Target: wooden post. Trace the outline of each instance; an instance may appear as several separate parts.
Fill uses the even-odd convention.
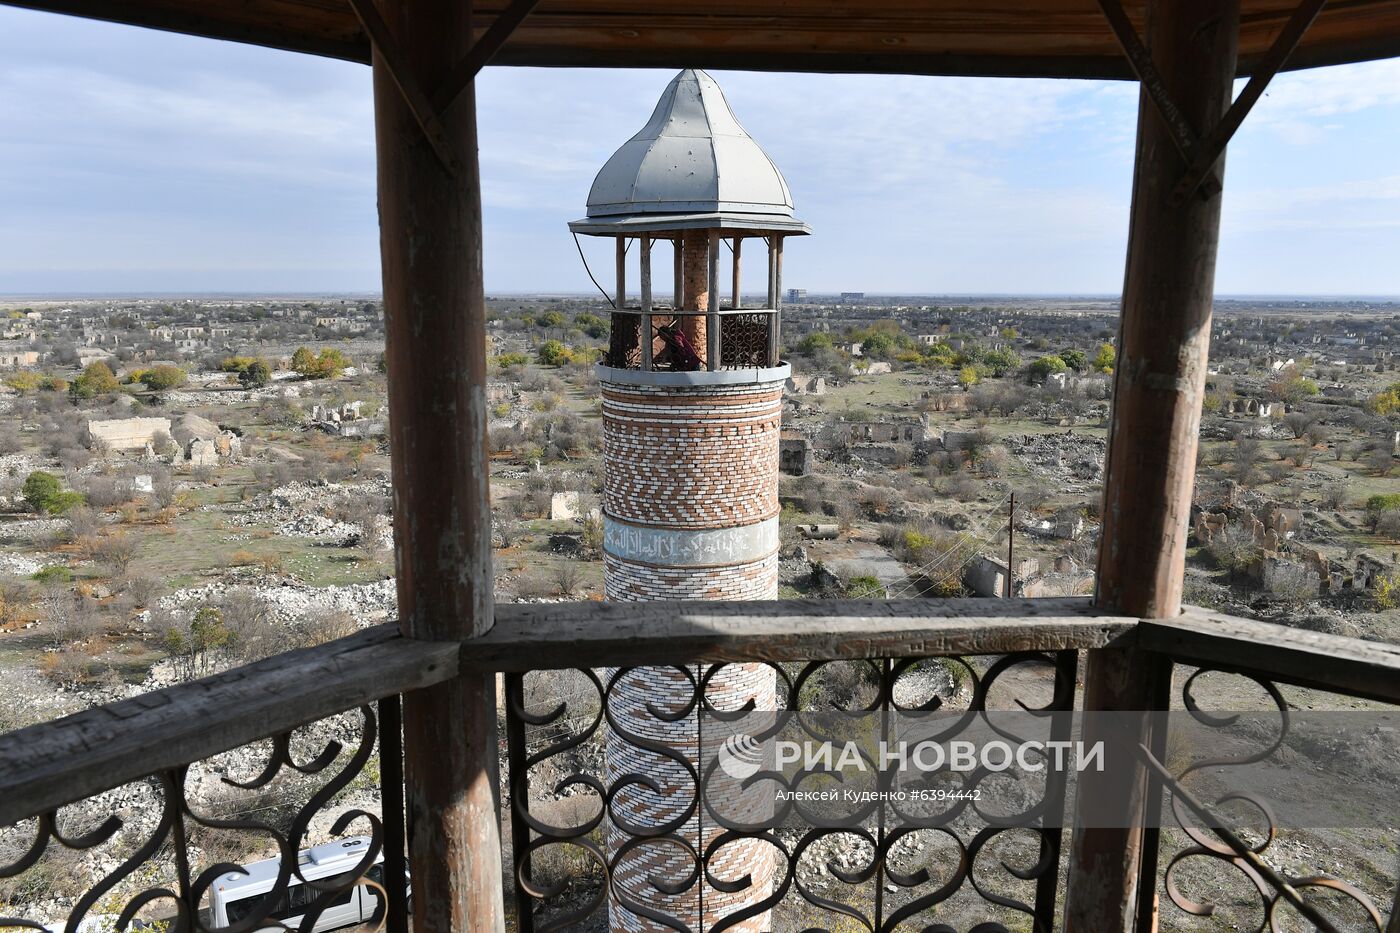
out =
[[[678,234],[672,240],[674,253],[673,258],[673,275],[674,287],[673,308],[678,311],[682,309],[684,298],[684,272],[683,249],[683,236]]]
[[[736,235],[733,244],[732,271],[732,295],[731,306],[733,310],[738,311],[741,307],[741,254],[743,238]]]
[[[770,366],[777,366],[780,362],[780,304],[782,235],[775,233],[768,238],[768,273],[766,306],[769,310],[768,343],[768,362]]]
[[[643,234],[640,238],[640,299],[641,313],[639,317],[639,332],[640,366],[642,370],[651,370],[653,365],[652,356],[652,335],[651,313],[653,303],[651,258],[652,240],[650,234]]]
[[[398,604],[401,628],[407,637],[458,642],[488,633],[493,623],[485,386],[486,372],[481,210],[473,88],[441,119],[457,168],[451,173],[425,136],[379,51],[372,60],[390,416]],[[466,672],[457,678],[404,695],[403,714],[408,845],[415,904],[413,924],[418,933],[474,933],[503,930],[495,690],[494,675]],[[463,0],[409,0],[381,5],[400,62],[408,63],[419,86],[437,87],[469,50],[472,4]]]
[[[626,237],[619,234],[616,238],[616,295],[615,300],[616,310],[621,311],[625,309],[626,305]]]
[[[1096,599],[1100,608],[1145,618],[1171,617],[1179,612],[1184,569],[1184,556],[1207,355],[1222,195],[1194,197],[1175,207],[1168,200],[1187,166],[1157,110],[1142,92],[1140,96],[1137,152],[1105,486]],[[1077,790],[1082,799],[1094,799],[1100,814],[1113,814],[1119,828],[1076,828],[1070,857],[1065,930],[1074,933],[1113,933],[1135,929],[1147,778],[1140,767],[1134,772],[1085,772]],[[1207,136],[1227,109],[1236,68],[1240,0],[1155,0],[1148,5],[1148,45],[1169,94],[1199,136]],[[1108,648],[1090,652],[1086,670],[1084,710],[1149,710],[1166,694],[1146,655],[1136,650]],[[1085,730],[1084,741],[1122,741]],[[1150,722],[1143,717],[1141,738],[1150,738]]]
[[[721,361],[721,323],[719,315],[720,296],[719,287],[719,253],[721,246],[719,229],[709,231],[708,239],[707,272],[709,302],[707,306],[706,323],[706,338],[707,342],[706,363],[708,371],[719,370]]]

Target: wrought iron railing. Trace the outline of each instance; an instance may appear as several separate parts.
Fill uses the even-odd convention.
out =
[[[718,672],[736,664],[770,672],[779,710],[839,707],[883,714],[936,709],[970,725],[993,709],[1032,708],[1060,717],[1079,705],[1074,672],[1085,652],[1130,650],[1161,687],[1157,709],[1182,708],[1210,723],[1198,670],[1262,687],[1286,733],[1291,706],[1315,703],[1318,693],[1285,702],[1287,691],[1301,688],[1386,704],[1400,703],[1400,648],[1194,612],[1171,622],[1144,622],[1096,613],[1084,599],[867,602],[572,604],[498,607],[496,629],[466,645],[411,641],[384,627],[0,737],[0,926],[42,928],[66,914],[69,930],[128,929],[139,918],[175,931],[241,933],[276,925],[296,907],[303,929],[350,891],[377,899],[369,920],[406,931],[411,888],[406,884],[398,695],[459,676],[504,671],[510,855],[504,868],[519,930],[570,929],[609,909],[652,927],[718,931],[740,919],[686,906],[710,892],[740,893],[748,882],[724,857],[727,848],[761,843],[772,856],[771,886],[756,906],[777,929],[1055,930],[1065,897],[1067,826],[1083,803],[1051,777],[1012,814],[989,818],[970,803],[926,826],[878,805],[857,829],[796,818],[770,829],[728,824],[706,796],[707,774],[692,769],[681,822],[658,826],[631,821],[615,802],[659,779],[653,771],[608,767],[599,750],[607,740],[669,753],[614,714],[609,699],[637,670],[665,665],[685,689],[647,712],[663,724],[737,713],[713,692]],[[1253,911],[1260,930],[1294,911],[1299,929],[1384,931],[1395,879],[1333,879],[1296,847],[1280,859],[1281,831],[1249,832],[1224,820],[1184,785],[1187,770],[1153,734],[1141,746],[1152,795],[1166,794],[1180,823],[1145,830],[1137,929],[1183,929],[1216,907],[1181,866],[1206,861],[1234,873],[1255,901],[1224,906]],[[269,883],[237,920],[224,924],[209,913],[211,886],[238,873],[256,855],[279,859]],[[295,854],[310,845],[349,836],[368,837],[351,866],[330,879],[308,878]],[[621,878],[620,859],[657,843],[677,856],[671,871]],[[54,859],[78,889],[43,905],[26,881]],[[941,856],[911,869],[908,850],[935,837]]]
[[[777,313],[771,309],[726,309],[713,314],[659,309],[645,315],[639,311],[625,310],[612,312],[609,345],[605,362],[610,367],[629,370],[684,371],[686,367],[674,353],[670,352],[662,329],[676,327],[687,317],[707,317],[707,326],[718,329],[717,336],[692,349],[708,369],[733,369],[766,368],[778,365],[776,339]],[[652,351],[649,364],[641,334],[644,322],[648,322],[652,335]],[[707,357],[712,346],[718,355],[715,366],[709,366]]]

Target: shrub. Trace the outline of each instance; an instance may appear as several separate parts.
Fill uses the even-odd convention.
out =
[[[1039,358],[1030,365],[1029,370],[1032,376],[1041,380],[1046,379],[1049,375],[1066,372],[1069,368],[1065,361],[1057,355],[1048,355]]]
[[[46,566],[32,574],[31,579],[45,585],[53,585],[70,583],[73,579],[72,571],[68,567],[56,564]]]
[[[337,378],[349,365],[349,360],[340,350],[332,348],[324,348],[317,354],[305,347],[300,347],[293,353],[291,368],[307,379],[316,379]]]
[[[556,339],[552,339],[544,342],[538,350],[537,357],[541,364],[553,366],[562,366],[571,361],[572,353],[562,342]]]
[[[70,395],[77,399],[86,400],[120,391],[120,384],[111,369],[106,363],[99,360],[89,364],[80,376],[68,387]]]
[[[34,471],[28,475],[23,485],[21,495],[36,511],[42,514],[60,515],[84,502],[84,498],[80,493],[62,490],[58,477],[44,471]]]

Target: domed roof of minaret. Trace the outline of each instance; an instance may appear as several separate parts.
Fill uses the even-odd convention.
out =
[[[594,180],[587,202],[587,219],[569,225],[577,232],[619,233],[623,229],[675,229],[710,227],[770,229],[793,233],[808,233],[807,226],[794,218],[791,193],[779,169],[737,121],[716,81],[702,70],[688,68],[674,77],[663,93],[648,123],[607,161]]]

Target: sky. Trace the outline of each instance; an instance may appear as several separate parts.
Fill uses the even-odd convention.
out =
[[[369,68],[307,56],[0,7],[0,295],[146,292],[377,293],[380,287]],[[1137,104],[1135,85],[1109,82],[714,72],[739,120],[781,168],[813,236],[788,243],[783,284],[812,291],[923,294],[1116,294],[1121,289]],[[1217,284],[1218,294],[1400,295],[1400,59],[1281,75],[1251,115],[1229,150]],[[592,291],[565,224],[582,216],[592,178],[610,154],[643,125],[673,72],[488,68],[477,81],[487,293]],[[595,271],[611,267],[609,243],[584,240]],[[756,257],[746,279],[757,283],[763,263]]]

